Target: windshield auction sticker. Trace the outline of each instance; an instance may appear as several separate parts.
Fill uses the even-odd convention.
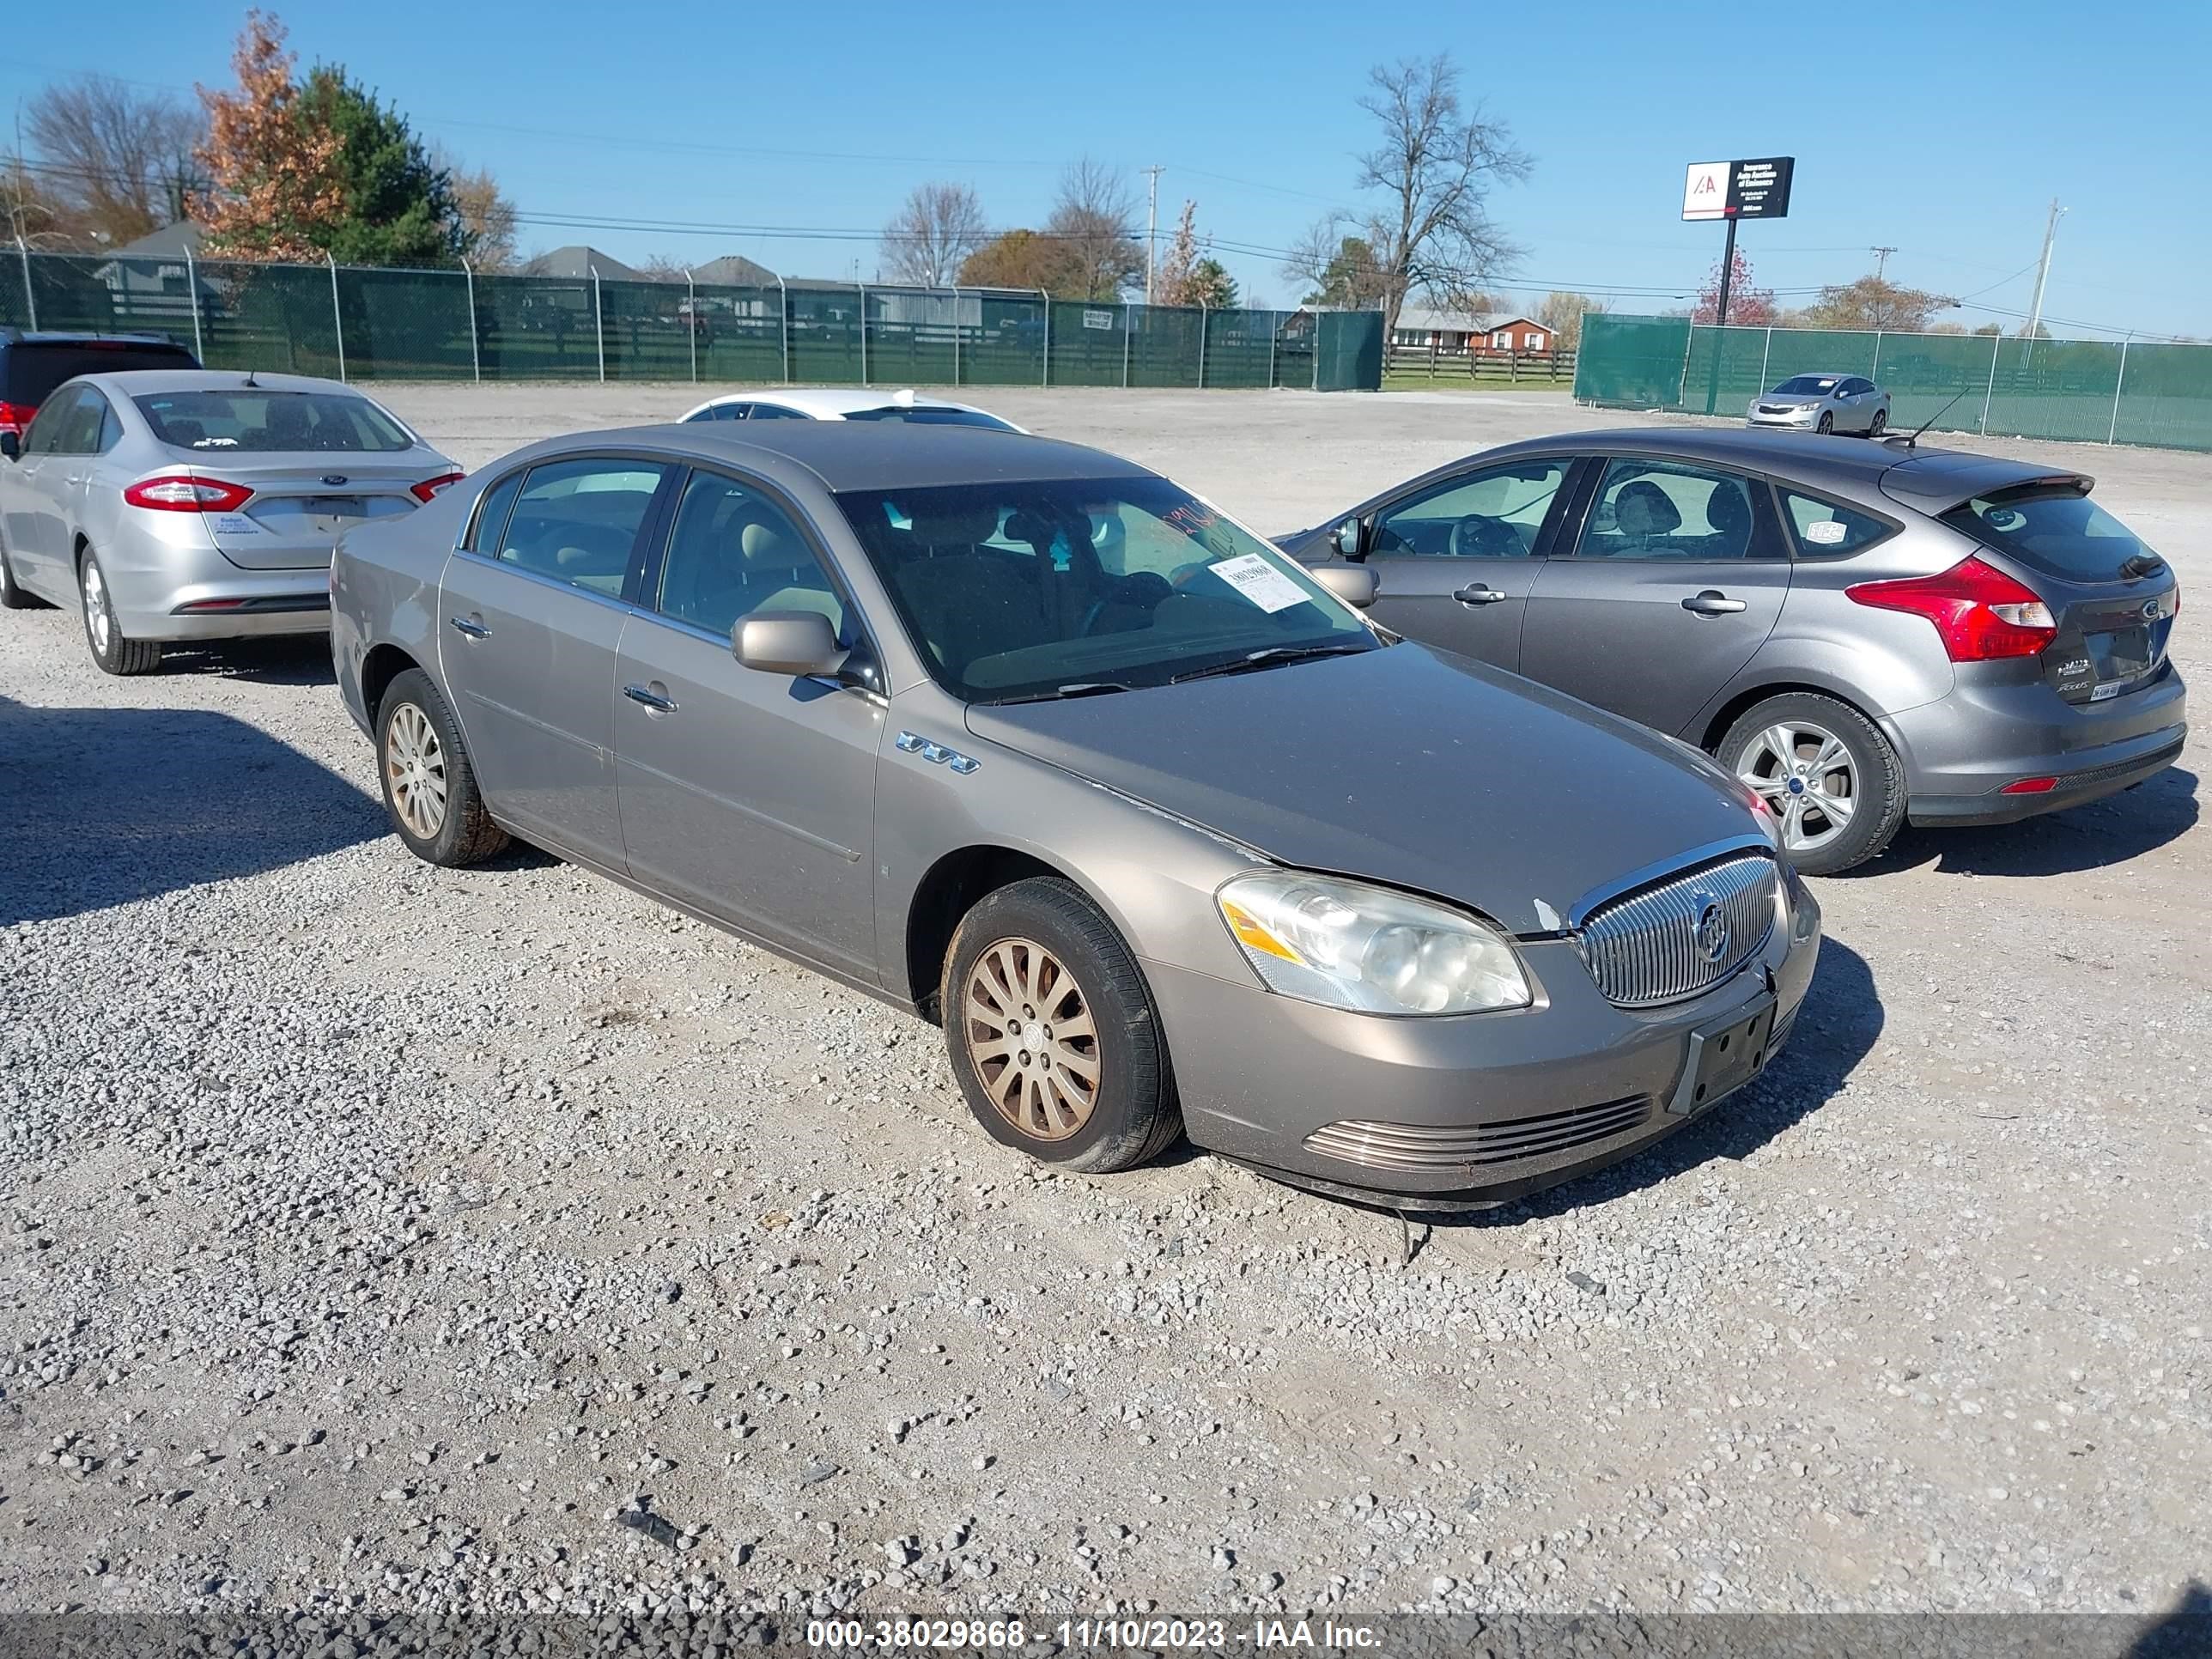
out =
[[[1267,612],[1272,613],[1308,601],[1309,596],[1285,574],[1257,554],[1249,554],[1211,564],[1208,568],[1253,604]]]

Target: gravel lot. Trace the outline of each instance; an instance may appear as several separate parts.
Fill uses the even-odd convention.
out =
[[[930,1029],[536,854],[454,875],[417,865],[385,830],[370,760],[312,645],[176,652],[161,678],[120,682],[92,669],[72,615],[0,617],[0,1609],[648,1610],[690,1594],[791,1624],[813,1612],[1283,1608],[2162,1610],[2212,1559],[2212,836],[2197,821],[2206,738],[2150,787],[2019,830],[1906,836],[1868,872],[1819,884],[1831,936],[1792,1049],[1747,1097],[1639,1162],[1431,1236],[1404,1267],[1395,1218],[1285,1189],[1197,1154],[1107,1181],[1042,1176],[972,1127]],[[970,392],[1018,421],[1157,464],[1267,529],[1285,529],[1449,455],[1551,428],[1615,423],[1547,394],[1343,396]],[[2177,655],[2207,686],[2212,458],[1987,442],[2082,465],[2183,573]],[[690,387],[386,387],[387,401],[470,465],[550,431],[672,416]]]

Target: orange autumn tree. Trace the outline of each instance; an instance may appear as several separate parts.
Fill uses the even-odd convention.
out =
[[[273,261],[317,259],[346,209],[337,165],[339,140],[327,125],[302,118],[284,27],[276,18],[250,9],[232,60],[238,83],[234,92],[196,88],[208,114],[208,137],[196,155],[212,187],[194,198],[191,215],[203,228],[209,252],[229,257]]]

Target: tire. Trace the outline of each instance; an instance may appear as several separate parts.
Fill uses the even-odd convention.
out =
[[[1054,877],[1019,881],[987,895],[961,920],[948,951],[939,996],[952,1071],[975,1119],[994,1139],[1057,1167],[1080,1173],[1106,1174],[1133,1168],[1164,1152],[1182,1133],[1181,1112],[1156,1009],[1133,954],[1109,921],[1074,884]],[[1064,1029],[1051,1032],[1055,1015]]]
[[[1824,410],[1819,416],[1816,422],[1816,430],[1822,434],[1833,434],[1834,425],[1832,412]]]
[[[0,609],[21,610],[47,608],[47,602],[33,594],[16,582],[14,577],[3,539],[0,539]]]
[[[1783,823],[1785,852],[1800,872],[1812,875],[1836,874],[1875,857],[1886,848],[1904,821],[1908,799],[1902,768],[1896,753],[1877,726],[1858,710],[1837,699],[1814,693],[1787,693],[1766,699],[1745,712],[1729,729],[1714,751],[1720,763],[1763,795]],[[1833,744],[1837,759],[1816,774],[1793,771],[1780,756],[1788,748],[1798,764],[1818,763]],[[1839,824],[1827,806],[1851,802],[1848,820]],[[1845,787],[1838,788],[1838,774],[1844,774]]]
[[[1877,410],[1874,415],[1867,434],[1870,439],[1879,440],[1884,435],[1888,422],[1888,412],[1886,408]]]
[[[82,551],[78,568],[78,587],[81,611],[88,647],[97,665],[110,675],[130,676],[150,673],[159,667],[162,647],[159,641],[131,640],[124,635],[115,612],[103,569],[94,551],[88,546]]]
[[[459,867],[483,860],[505,848],[509,836],[491,819],[477,784],[456,720],[441,693],[423,671],[411,668],[394,677],[380,703],[376,720],[378,773],[387,811],[396,834],[419,859],[441,867]]]

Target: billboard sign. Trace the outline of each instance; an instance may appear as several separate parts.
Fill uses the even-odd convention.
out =
[[[1795,158],[1775,157],[1691,164],[1687,170],[1681,217],[1686,221],[1784,217],[1788,213]]]

